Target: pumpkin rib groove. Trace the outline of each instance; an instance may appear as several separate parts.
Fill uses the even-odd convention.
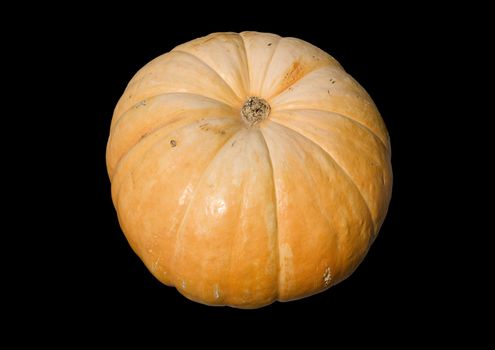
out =
[[[110,181],[112,182],[116,175],[118,170],[120,169],[120,165],[123,159],[142,141],[146,138],[157,132],[161,129],[175,122],[178,122],[178,120],[173,120],[175,121],[170,122],[170,124],[162,125],[154,130],[146,134],[146,132],[142,137],[141,135],[140,139],[127,149],[121,156],[115,164],[113,174],[110,175]],[[150,149],[160,140],[156,140],[156,142],[151,145],[150,145],[149,149]]]
[[[373,218],[370,208],[362,192],[359,188],[355,183],[352,178],[349,174],[334,158],[334,157],[319,144],[299,131],[298,131],[279,122],[272,120],[270,121],[279,125],[293,133],[306,139],[321,149],[337,167],[341,172],[348,180],[357,191],[362,199],[369,214],[371,222],[376,232],[376,225]]]
[[[123,174],[124,178],[120,181],[120,186],[117,190],[115,197],[116,208],[120,208],[119,201],[120,197],[120,193],[123,186],[122,186],[127,177],[131,175],[135,169],[139,167],[147,158],[144,156],[140,161],[134,164],[127,174]],[[207,163],[206,170],[211,162],[222,148],[227,144],[230,139],[237,134],[239,130],[235,130],[225,143],[220,146],[217,150],[215,150],[211,160]],[[150,146],[144,153],[146,155],[149,151],[156,147],[159,142],[163,140],[163,138],[159,138],[156,142],[153,142]],[[186,128],[190,126],[190,122],[189,124],[184,125],[177,129],[178,130]],[[175,282],[173,279],[171,282],[174,287],[176,286]],[[213,120],[226,119],[230,119],[228,118],[217,118]],[[199,184],[199,179],[196,187],[197,188]],[[179,226],[179,228],[182,224],[182,219]],[[169,265],[173,266],[173,262]],[[135,253],[139,255],[137,251]],[[200,181],[202,177],[201,175]],[[189,201],[188,207],[190,203]]]
[[[143,158],[139,160],[139,161],[132,165],[128,172],[124,174],[122,174],[123,178],[121,179],[119,188],[116,189],[115,198],[114,202],[118,213],[121,206],[120,205],[120,197],[123,185],[127,178],[132,175],[136,168],[138,168],[147,158],[145,155],[157,145],[162,139],[161,137],[154,142],[145,150]],[[179,128],[178,130],[185,128],[189,126],[189,123]],[[118,168],[116,166],[114,173],[115,176]],[[131,150],[125,154],[125,155],[129,154]],[[116,186],[113,183],[112,186]],[[137,251],[135,253],[139,255]],[[114,179],[112,178],[111,182]],[[124,157],[120,158],[123,159]]]
[[[259,129],[263,141],[267,151],[271,169],[272,173],[273,196],[275,203],[274,202],[275,222],[276,224],[275,235],[277,250],[277,282],[278,280],[277,289],[277,294],[275,300],[278,300],[280,292],[280,254],[279,237],[278,214],[278,206],[277,193],[275,177],[272,158],[269,149],[268,145],[266,141],[266,137],[261,129]]]
[[[263,89],[266,78],[266,74],[267,76],[268,72],[273,60],[273,58],[275,55],[279,46],[280,40],[281,42],[284,38],[279,37],[277,41],[278,42],[276,42],[269,60],[266,65],[262,80],[262,86],[261,88],[263,92]]]
[[[336,117],[349,122],[363,130],[367,133],[371,135],[377,141],[381,148],[382,148],[389,154],[388,148],[384,143],[377,135],[364,125],[358,122],[354,122],[354,120],[343,115],[335,112],[321,110],[315,109],[305,109],[286,109],[280,110],[272,114],[272,119],[277,120],[278,114],[285,115],[284,111],[305,112],[303,111],[312,112],[310,111],[317,112],[321,112],[330,116],[333,118]],[[333,131],[316,126],[311,126],[313,127],[322,130],[326,132],[331,132]]]
[[[131,173],[146,160],[146,156],[145,155],[157,145],[162,139],[163,138],[160,138],[156,140],[156,141],[149,145],[149,146],[143,153],[144,155],[142,159],[131,167],[128,172],[127,174],[123,174],[124,178],[120,181],[120,186],[117,190],[115,197],[117,203],[120,196],[120,193],[122,184],[128,175]],[[115,168],[113,176],[111,179],[111,183],[116,175],[119,168],[117,165],[120,165],[120,163],[124,158],[125,157],[129,155],[133,149],[137,146],[139,142],[134,145],[120,158],[118,163]],[[187,127],[191,124],[186,124],[179,128],[174,130],[179,130]],[[160,130],[154,130],[157,132]],[[150,134],[146,136],[146,137],[150,136]]]
[[[348,120],[352,122],[359,127],[360,127],[368,132],[374,137],[379,140],[380,144],[384,146],[384,147],[390,155],[389,148],[384,140],[380,137],[372,130],[364,124],[361,122],[355,119],[337,112],[320,109],[314,108],[282,108],[284,109],[279,109],[278,112],[289,111],[313,111],[322,112],[328,114],[334,114]]]
[[[296,83],[300,81],[308,75],[320,69],[322,69],[327,67],[331,67],[333,66],[329,63],[328,65],[318,66],[315,68],[307,72],[306,73],[299,77],[288,86],[286,88],[279,92],[277,92],[273,95],[270,96],[269,99],[274,99],[285,92],[292,88]]]
[[[232,278],[232,269],[233,253],[233,249],[235,242],[235,240],[241,225],[239,225],[232,235],[229,252],[229,257],[226,277],[227,275],[227,281],[230,282]],[[241,199],[239,206],[242,210],[243,206],[243,201]],[[231,287],[230,283],[227,283],[227,288]],[[225,296],[221,302],[225,302]],[[241,210],[239,210],[239,213],[242,214]],[[244,183],[241,184],[244,185]]]
[[[336,72],[340,74],[344,73],[346,77],[352,79],[352,77],[341,67],[335,65],[336,62],[330,61],[325,64],[315,67],[303,75],[293,82],[283,90],[282,90],[269,98],[274,99],[285,93],[292,88],[296,84],[305,78],[309,75],[318,71],[322,69],[329,69]],[[362,94],[356,92],[351,93],[359,98],[368,97]],[[351,80],[356,84],[361,88],[362,88],[355,80]]]
[[[162,129],[167,126],[173,123],[181,120],[182,119],[177,119],[175,120],[166,122],[154,128],[149,131],[144,133],[139,139],[139,140],[129,147],[126,151],[119,159],[116,163],[114,168],[114,172],[110,177],[111,181],[112,180],[116,172],[117,172],[118,166],[125,155],[126,155],[135,147],[146,138]],[[203,118],[206,120],[231,119],[234,119],[229,117],[224,117],[222,118]],[[191,117],[191,123],[184,125],[184,127],[189,125],[197,119],[195,117]]]
[[[225,141],[214,153],[212,157],[205,168],[202,172],[196,184],[194,192],[191,197],[184,211],[184,215],[183,215],[176,233],[174,249],[174,253],[171,262],[170,266],[175,266],[177,259],[178,247],[178,243],[180,236],[182,230],[186,219],[189,213],[192,204],[198,192],[198,189],[201,185],[203,181],[205,176],[213,163],[213,162],[220,152],[239,131],[240,130],[235,130]],[[178,276],[174,276],[174,285],[178,290],[177,277]]]
[[[120,165],[122,160],[124,159],[124,156],[128,156],[131,152],[137,145],[137,142],[133,147],[126,152],[119,160],[119,162],[116,166],[114,172],[113,176],[110,181],[113,181],[113,179],[116,175],[118,170],[120,169],[117,165]],[[127,175],[124,174],[122,175],[126,177],[136,169],[146,158],[147,157],[143,157],[143,159],[132,167],[129,171]],[[160,142],[163,138],[159,138],[154,142],[150,145],[144,153],[145,154],[147,153],[156,146],[156,144]],[[117,202],[120,195],[120,188],[125,179],[124,177],[120,182],[120,186],[117,190],[115,197],[115,199]],[[188,127],[191,123],[189,123],[174,130],[180,130],[180,129]],[[229,118],[216,118],[212,119],[209,120],[227,119],[231,119]],[[154,130],[157,132],[160,130]],[[149,136],[148,134],[146,137]]]
[[[250,68],[249,63],[246,46],[245,43],[243,36],[239,33],[238,36],[240,37],[242,44],[244,55],[245,60],[246,64],[247,74],[247,82],[244,83],[248,85],[247,88],[245,85],[245,91],[248,95],[249,94],[251,89],[251,85]]]
[[[138,106],[143,100],[148,102],[155,99],[163,96],[172,95],[188,95],[195,96],[213,101],[228,107],[235,112],[234,108],[226,102],[204,95],[196,93],[184,92],[165,92],[163,93],[159,93],[143,99],[132,106],[128,109],[121,113],[119,117],[115,121],[112,125],[110,131],[113,131],[116,127],[121,121],[127,113]],[[146,106],[142,109],[145,110]]]
[[[303,172],[305,175],[306,179],[311,180],[311,183],[315,186],[311,186],[311,190],[312,190],[314,196],[318,198],[318,206],[323,214],[327,222],[330,229],[332,229],[331,221],[323,207],[322,204],[321,196],[319,194],[316,190],[317,187],[318,189],[318,185],[311,172],[308,176],[308,172]],[[335,235],[337,239],[337,245],[338,249],[337,250],[340,256],[340,241],[341,239],[339,234]],[[301,145],[301,143],[296,138],[295,142],[299,145]],[[324,149],[320,147],[323,151],[325,151]],[[279,124],[281,123],[277,123],[275,124]],[[324,152],[327,153],[329,152]],[[321,170],[321,165],[320,168]]]
[[[203,60],[196,55],[193,54],[186,51],[181,50],[177,49],[173,49],[172,52],[180,53],[183,54],[188,55],[194,58],[203,65],[212,71],[221,79],[231,92],[232,94],[238,98],[238,100],[242,100],[242,98],[236,93],[235,92],[229,83],[221,76],[219,72],[212,67]]]

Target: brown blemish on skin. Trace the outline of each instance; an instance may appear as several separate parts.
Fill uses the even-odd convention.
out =
[[[272,44],[273,43],[268,43],[267,46],[271,46]]]
[[[290,85],[300,78],[303,72],[303,68],[301,63],[298,61],[294,61],[290,68],[289,69],[286,73],[284,77],[284,81],[286,85]]]
[[[280,84],[279,88],[277,90],[276,94],[281,92],[285,90],[305,75],[306,72],[311,68],[306,65],[303,65],[300,61],[296,60],[292,64],[286,72],[283,79]]]
[[[152,132],[150,131],[147,132],[142,135],[141,136],[138,141],[139,142],[146,137]]]
[[[226,131],[222,129],[218,126],[210,125],[209,123],[205,123],[201,125],[199,125],[199,128],[203,131],[210,131],[214,133],[215,134],[225,135],[226,133]]]
[[[176,147],[177,143],[175,140],[171,140],[170,143],[171,147]]]
[[[324,286],[326,287],[330,284],[332,280],[332,276],[330,267],[327,267],[324,272],[323,279]]]
[[[135,109],[136,107],[136,109],[146,105],[146,100],[143,100],[141,101],[134,106]]]

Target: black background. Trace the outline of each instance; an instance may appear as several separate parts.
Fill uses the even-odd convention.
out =
[[[57,197],[57,208],[40,217],[39,225],[50,228],[50,234],[43,236],[40,256],[45,274],[33,274],[30,287],[37,290],[34,302],[45,313],[57,312],[60,321],[81,320],[89,316],[92,324],[119,321],[128,324],[159,328],[171,324],[178,326],[195,324],[213,328],[233,326],[248,333],[248,329],[269,331],[273,326],[308,327],[325,333],[339,329],[369,329],[411,336],[423,332],[438,333],[437,322],[455,312],[446,304],[444,291],[439,287],[444,283],[446,267],[435,251],[438,242],[449,233],[441,230],[435,217],[438,213],[436,198],[442,194],[439,176],[433,169],[447,161],[437,127],[445,117],[431,100],[444,97],[435,92],[443,62],[437,55],[452,38],[453,34],[437,24],[437,15],[425,10],[390,9],[378,16],[363,8],[348,10],[324,10],[301,5],[281,9],[260,11],[249,6],[232,7],[227,15],[211,9],[196,7],[191,14],[186,9],[137,7],[125,14],[74,8],[33,36],[44,43],[44,50],[36,51],[42,68],[40,80],[47,82],[50,103],[43,102],[43,112],[50,117],[43,124],[50,136],[37,152],[51,155],[42,161],[35,157],[40,170],[53,166],[58,171],[46,175],[52,185],[42,188],[42,196]],[[174,289],[162,285],[147,270],[128,245],[120,229],[110,195],[110,184],[105,167],[105,150],[113,109],[131,77],[146,63],[183,42],[218,31],[241,31],[245,30],[265,31],[306,40],[334,56],[374,99],[388,128],[391,140],[394,177],[393,195],[388,214],[378,237],[364,261],[351,277],[326,292],[297,301],[275,304],[256,310],[239,310],[226,307],[209,307],[186,300]]]

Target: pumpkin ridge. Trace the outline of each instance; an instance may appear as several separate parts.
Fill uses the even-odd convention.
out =
[[[318,188],[318,185],[314,177],[310,172],[309,176],[307,172],[303,172],[305,175],[306,179],[310,179],[314,186],[310,186],[314,195],[314,196],[318,198],[318,206],[320,209],[327,222],[330,229],[332,229],[331,221],[327,213],[324,209],[322,205],[321,197],[317,191],[316,192],[316,188]],[[341,238],[339,234],[335,235],[337,239],[337,245],[339,253],[340,253],[340,242]],[[293,140],[299,145],[300,145],[300,141],[297,139]],[[328,288],[332,285],[326,285],[324,289]],[[274,121],[277,124],[281,124]],[[329,152],[324,152],[327,153]],[[321,170],[321,165],[320,168]]]
[[[212,71],[224,82],[225,86],[227,86],[234,96],[236,96],[239,100],[243,99],[236,93],[228,82],[221,76],[219,72],[212,67],[203,60],[196,55],[193,54],[186,51],[177,49],[174,49],[170,52],[174,52],[183,54],[188,55],[194,58],[199,62],[208,68]]]
[[[294,84],[301,80],[311,73],[323,68],[330,67],[333,65],[329,64],[328,65],[318,66],[313,69],[312,69],[300,76],[295,80],[290,83],[287,87],[280,91],[270,96],[269,99],[273,99],[280,95],[288,90],[290,90]]]
[[[277,289],[277,294],[275,299],[278,300],[280,292],[280,248],[279,243],[278,212],[278,208],[277,193],[275,177],[272,158],[269,149],[268,145],[266,141],[266,137],[261,129],[258,129],[261,134],[262,138],[268,154],[268,158],[270,162],[270,165],[272,173],[273,194],[274,202],[275,200],[274,207],[275,219],[276,227],[275,231],[277,251],[277,282],[278,280]]]
[[[205,168],[202,172],[196,184],[194,192],[191,197],[184,211],[184,214],[177,229],[175,240],[174,249],[174,253],[170,265],[173,266],[176,264],[178,250],[180,234],[183,229],[184,224],[190,210],[192,204],[198,192],[198,189],[201,185],[203,181],[205,176],[210,168],[213,161],[218,155],[223,148],[227,145],[232,138],[236,136],[239,130],[236,130],[232,135],[228,137],[225,141],[214,153],[212,157]],[[180,292],[177,282],[177,275],[175,275],[173,279],[174,287]]]
[[[132,145],[126,150],[115,164],[113,175],[110,176],[110,180],[112,180],[116,172],[121,161],[124,157],[126,155],[135,147],[145,139],[150,136],[162,129],[176,122],[183,120],[184,119],[179,118],[174,120],[161,124],[145,133]],[[221,118],[205,118],[205,120],[234,119],[229,117],[228,117],[225,117]],[[190,117],[192,122],[185,125],[183,127],[187,126],[196,121],[196,117]]]
[[[296,130],[281,123],[274,120],[269,120],[272,122],[288,130],[292,133],[302,137],[315,145],[322,150],[337,167],[341,172],[349,181],[358,192],[364,203],[366,207],[368,212],[375,231],[376,233],[376,224],[373,218],[369,205],[361,191],[352,178],[348,173],[334,158],[334,157],[319,144],[299,131]]]
[[[280,109],[276,112],[291,111],[316,111],[330,114],[334,114],[340,117],[348,120],[352,122],[359,127],[360,127],[368,132],[379,141],[379,142],[389,153],[389,148],[385,142],[381,137],[367,126],[364,124],[355,119],[340,113],[332,111],[314,108],[293,108],[295,109],[287,108],[282,108],[284,109]]]
[[[264,85],[266,80],[266,76],[272,63],[274,57],[279,47],[279,43],[285,38],[280,37],[277,42],[276,42],[269,60],[266,65],[262,80],[261,92],[262,90],[263,92],[263,87]]]
[[[231,283],[229,283],[232,279],[232,267],[233,249],[235,242],[236,237],[240,228],[239,224],[237,228],[232,235],[232,238],[230,243],[229,256],[227,270],[226,276],[227,282],[227,294],[229,290],[229,287],[231,287]],[[228,293],[227,295],[222,298],[221,302],[224,303],[229,297]],[[242,207],[243,203],[241,200],[239,203],[239,207]],[[244,187],[242,191],[245,191]],[[242,213],[240,210],[238,212]],[[217,304],[220,305],[222,304]]]
[[[110,132],[112,132],[115,128],[121,121],[126,114],[138,106],[144,101],[149,102],[154,99],[160,97],[168,95],[186,95],[197,96],[201,98],[207,99],[231,108],[235,113],[235,109],[229,104],[225,102],[215,98],[200,94],[196,93],[186,92],[165,92],[157,94],[144,98],[139,102],[138,102],[123,112],[121,113],[111,126]]]
[[[179,121],[180,120],[175,120],[170,123],[171,124],[163,125],[161,126],[152,132],[149,133],[142,137],[125,152],[119,159],[116,163],[114,167],[113,174],[110,175],[110,182],[112,183],[120,167],[122,160],[129,154],[130,154],[133,149],[142,141],[153,134],[166,126]],[[160,141],[160,139],[150,145],[149,149],[151,149],[156,143]],[[184,127],[187,126],[186,124]]]
[[[122,189],[123,185],[129,176],[132,176],[133,171],[137,168],[146,160],[146,156],[143,157],[131,167],[127,173],[122,174],[123,178],[120,180],[118,189],[114,187],[116,186],[113,180],[113,176],[111,179],[112,189],[112,193],[116,193],[112,197],[117,213],[120,211],[120,196]],[[148,147],[144,153],[145,155],[156,146],[159,142],[164,139],[160,138],[154,142]],[[117,173],[118,167],[116,165],[114,172],[114,177]],[[189,124],[187,124],[178,129],[187,128]],[[125,157],[120,157],[119,163],[120,165],[120,161]],[[133,248],[139,257],[138,251]],[[130,151],[124,155],[128,155]]]
[[[237,34],[240,38],[242,43],[245,61],[246,62],[247,74],[247,82],[245,82],[248,86],[244,89],[246,93],[250,94],[249,93],[251,88],[251,84],[250,69],[249,62],[245,42],[243,37],[240,32],[239,34]]]
[[[147,158],[145,156],[131,168],[128,173],[123,175],[124,176],[128,176],[135,169]],[[156,146],[156,144],[163,140],[162,138],[159,138],[149,146],[149,148],[143,153],[145,154],[147,153]],[[117,191],[115,197],[116,201],[118,200],[123,182],[124,182],[124,178],[120,181],[120,185]],[[175,130],[179,130],[188,127],[192,123],[188,123]],[[112,187],[115,186],[112,182],[112,181],[116,174],[118,169],[116,165],[114,172],[114,177],[111,178]],[[217,118],[213,119],[209,119],[211,120],[226,119],[232,119],[230,118]],[[129,151],[124,155],[126,156],[130,153],[131,149],[129,149]],[[121,160],[123,160],[124,156],[119,160],[119,165]],[[132,148],[133,148],[138,145],[136,143]],[[237,133],[237,129],[234,133],[234,134]],[[160,130],[156,130],[157,133]],[[150,134],[146,136],[147,138]],[[166,126],[162,126],[162,128],[164,127]]]

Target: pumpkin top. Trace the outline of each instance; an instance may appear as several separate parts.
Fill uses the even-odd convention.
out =
[[[249,97],[247,101],[244,104],[241,109],[241,114],[242,118],[248,125],[253,126],[257,124],[266,118],[267,118],[270,112],[271,108],[267,101],[261,98],[255,97]]]

